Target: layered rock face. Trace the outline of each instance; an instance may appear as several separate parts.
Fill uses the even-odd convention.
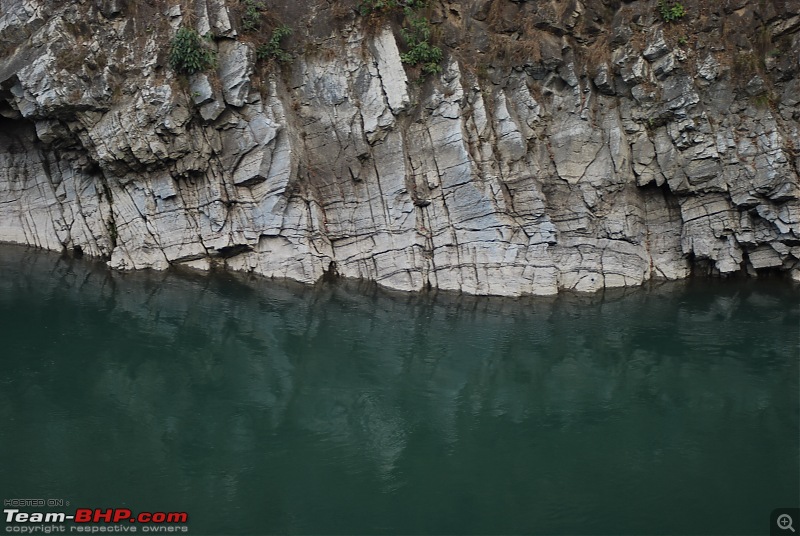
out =
[[[0,0],[0,240],[103,257],[117,269],[224,266],[231,269],[313,283],[327,274],[372,280],[400,291],[439,288],[477,294],[516,295],[637,285],[654,278],[679,279],[696,272],[716,274],[786,272],[800,281],[800,4],[789,0],[685,2],[687,15],[677,23],[663,24],[656,2],[472,0],[434,2],[424,11],[445,54],[441,72],[419,83],[419,71],[401,62],[400,18],[360,15],[355,3],[316,0],[300,7],[265,1],[270,17],[292,27],[291,64],[258,62],[253,38],[242,31],[240,2],[213,0],[128,2],[124,0]],[[182,24],[210,37],[217,59],[214,69],[185,78],[168,68],[169,42]]]

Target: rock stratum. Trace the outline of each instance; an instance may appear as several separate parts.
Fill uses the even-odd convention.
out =
[[[779,272],[800,279],[800,2],[785,0],[685,0],[686,16],[671,23],[662,22],[657,1],[582,0],[432,0],[423,13],[432,26],[432,41],[443,50],[442,72],[423,78],[418,68],[403,63],[402,14],[361,15],[354,1],[264,2],[263,19],[254,33],[242,30],[243,0],[75,0],[0,0],[0,241],[104,257],[113,268],[221,267],[311,283],[329,275],[366,279],[399,291],[435,288],[490,295],[554,294],[561,289],[590,291],[700,274],[757,276]],[[196,28],[217,54],[213,69],[186,77],[169,68],[170,41],[181,26]],[[294,29],[283,45],[293,58],[290,64],[258,60],[257,45],[279,22]]]

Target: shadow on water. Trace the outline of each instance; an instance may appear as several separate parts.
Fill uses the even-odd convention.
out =
[[[59,497],[87,507],[127,506],[135,510],[189,510],[192,534],[323,533],[535,533],[558,534],[664,533],[747,534],[764,531],[772,508],[798,504],[800,292],[787,282],[697,280],[603,293],[514,300],[429,293],[421,295],[390,293],[365,283],[347,282],[308,287],[233,274],[117,273],[98,265],[22,248],[0,247],[0,322],[3,338],[0,384],[0,489],[5,497]]]

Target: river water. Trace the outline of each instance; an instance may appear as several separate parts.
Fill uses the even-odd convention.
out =
[[[800,290],[786,281],[689,281],[598,294],[519,299],[389,293],[364,284],[342,283],[310,287],[224,274],[114,273],[97,264],[18,247],[1,246],[0,255],[0,493],[3,498],[61,498],[81,507],[123,507],[138,511],[188,511],[190,534],[419,534],[766,534],[771,509],[800,504],[800,396],[799,387]]]

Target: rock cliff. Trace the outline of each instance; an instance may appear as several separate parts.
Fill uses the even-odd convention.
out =
[[[800,282],[800,3],[790,0],[685,0],[685,17],[666,24],[656,0],[624,2],[617,0],[433,0],[421,11],[444,55],[440,72],[429,76],[404,62],[403,13],[364,13],[354,1],[311,0],[296,4],[234,0],[0,0],[0,240],[103,257],[118,269],[216,266],[313,283],[327,274],[372,280],[398,290],[441,288],[476,294],[516,295],[637,285],[654,278],[679,279],[694,273],[717,274],[786,272]],[[170,69],[170,42],[181,26],[198,30],[215,56],[213,68],[187,76]],[[278,24],[290,26],[293,35],[282,43],[292,62],[259,60],[258,47]],[[256,30],[246,31],[242,21],[255,4],[259,13]]]

